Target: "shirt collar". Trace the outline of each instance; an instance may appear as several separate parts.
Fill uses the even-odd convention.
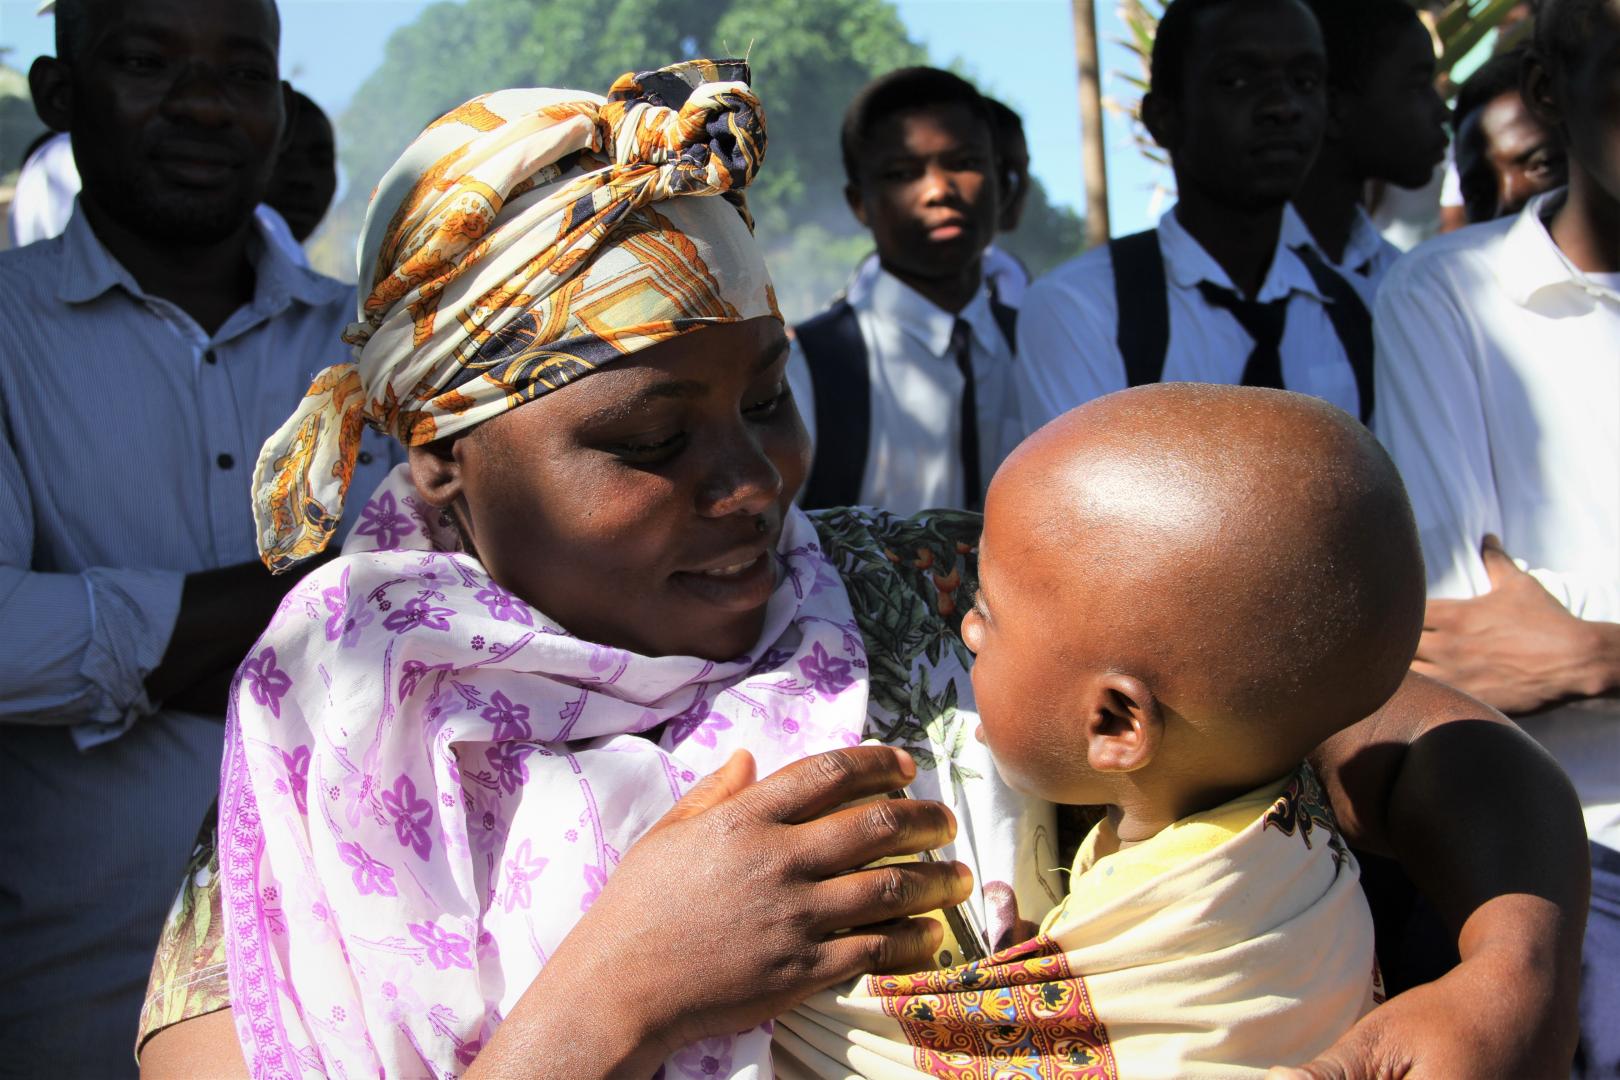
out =
[[[1363,207],[1357,206],[1341,264],[1347,271],[1365,274],[1382,253],[1387,242]]]
[[[262,221],[256,216],[248,250],[255,270],[255,292],[247,307],[253,313],[255,323],[276,316],[294,301],[311,306],[327,303],[342,296],[349,287],[294,263],[271,239]],[[76,198],[73,212],[63,232],[64,256],[57,296],[63,303],[76,304],[94,300],[115,287],[121,287],[133,297],[143,301],[150,299],[133,277],[104,246],[93,231]],[[226,325],[236,322],[235,316]]]
[[[1169,281],[1183,289],[1193,289],[1202,281],[1208,281],[1222,288],[1237,291],[1228,274],[1179,222],[1173,207],[1161,216],[1158,227]],[[1263,303],[1289,296],[1295,292],[1303,292],[1322,302],[1327,302],[1302,262],[1290,250],[1290,239],[1308,235],[1307,229],[1289,204],[1284,210],[1271,263],[1256,300]]]
[[[1343,273],[1366,273],[1384,250],[1386,242],[1363,207],[1358,206],[1351,224],[1342,259],[1336,264],[1327,256],[1291,203],[1285,211],[1282,232],[1284,245],[1292,251],[1303,245],[1309,245],[1321,256],[1322,260]]]
[[[1518,215],[1504,237],[1499,257],[1495,261],[1495,272],[1504,291],[1518,306],[1527,307],[1538,292],[1549,288],[1571,287],[1614,301],[1620,301],[1620,293],[1589,278],[1570,262],[1550,236],[1547,222],[1562,203],[1566,191],[1561,189],[1534,197]]]
[[[849,298],[852,304],[865,307],[882,317],[896,323],[905,335],[917,341],[935,356],[947,356],[957,318],[966,321],[978,345],[986,351],[994,352],[1001,348],[1002,337],[992,309],[989,287],[983,282],[967,305],[957,315],[947,312],[881,267],[871,280],[870,286],[861,298]]]

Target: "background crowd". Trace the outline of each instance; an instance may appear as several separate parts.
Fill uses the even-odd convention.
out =
[[[998,465],[1030,433],[1079,404],[1143,382],[1192,381],[1286,388],[1327,400],[1372,427],[1400,469],[1418,520],[1431,597],[1415,668],[1512,715],[1556,758],[1580,794],[1593,857],[1577,1073],[1617,1076],[1620,1068],[1620,482],[1620,6],[1613,0],[1544,0],[1524,41],[1483,63],[1446,101],[1437,90],[1432,33],[1406,0],[1177,0],[1160,25],[1141,119],[1173,169],[1177,199],[1153,227],[1076,255],[1078,223],[1053,208],[1030,174],[1031,145],[1016,113],[952,72],[904,65],[851,88],[842,118],[793,116],[805,139],[773,141],[761,225],[804,243],[793,218],[848,214],[861,230],[848,280],[806,274],[787,373],[815,450],[801,505],[979,509]],[[333,125],[312,100],[280,82],[274,8],[155,0],[57,3],[56,51],[28,71],[33,106],[50,131],[25,147],[11,207],[12,250],[0,254],[0,616],[0,783],[20,822],[0,839],[0,1074],[112,1076],[134,1071],[130,1055],[159,928],[216,791],[228,683],[289,587],[261,566],[248,491],[261,445],[287,418],[355,315],[355,288],[315,270],[305,249],[339,189]],[[1367,205],[1370,191],[1421,188],[1450,160],[1445,234],[1404,253],[1382,236]],[[1379,929],[1386,966],[1414,981],[1447,963],[1448,934],[1411,899]],[[353,489],[369,493],[406,452],[369,428],[361,438]],[[842,206],[807,207],[789,192],[795,170],[842,171]],[[386,545],[390,521],[360,513],[339,524]],[[649,55],[609,63],[613,74],[675,58]]]

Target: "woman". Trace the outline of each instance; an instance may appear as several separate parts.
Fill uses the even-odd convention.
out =
[[[1012,940],[1056,897],[1038,868],[1057,864],[1046,813],[1005,791],[975,739],[968,657],[955,636],[956,590],[971,584],[974,518],[948,514],[907,521],[849,511],[808,519],[791,505],[805,471],[806,440],[784,385],[785,338],[765,272],[732,197],[753,175],[764,147],[763,123],[740,66],[697,63],[619,80],[607,101],[559,91],[508,91],[475,100],[431,126],[378,186],[362,242],[363,317],[350,333],[358,361],[321,374],[304,406],[260,457],[262,550],[282,567],[322,549],[337,518],[361,420],[384,425],[410,447],[410,462],[369,503],[350,549],[296,588],[244,665],[235,691],[221,799],[219,873],[193,879],[189,908],[224,922],[235,1029],[253,1074],[652,1075],[768,1075],[769,1019],[815,991],[866,969],[913,967]],[[1445,979],[1376,1012],[1338,1047],[1358,1065],[1405,1055],[1442,1075],[1484,1075],[1564,1049],[1577,942],[1561,913],[1580,909],[1578,816],[1560,777],[1510,729],[1467,700],[1415,679],[1390,706],[1316,755],[1349,835],[1408,857],[1462,929],[1463,965]],[[209,948],[159,956],[155,1029],[144,1063],[152,1075],[218,1072],[234,1049]],[[1467,848],[1481,834],[1518,861],[1512,873]],[[1520,1026],[1457,1034],[1464,1002],[1470,1015]],[[907,785],[924,798],[838,807]],[[946,858],[861,869],[872,861],[934,849]],[[909,917],[946,908],[954,931]],[[1522,811],[1539,803],[1534,844]],[[867,737],[911,752],[853,746]]]

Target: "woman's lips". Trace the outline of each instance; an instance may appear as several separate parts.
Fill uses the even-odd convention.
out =
[[[716,607],[738,612],[755,610],[767,603],[776,585],[777,561],[769,549],[750,559],[706,570],[676,572],[669,578],[675,585],[692,596]]]

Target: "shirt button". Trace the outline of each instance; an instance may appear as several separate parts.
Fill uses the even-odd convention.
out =
[[[213,350],[208,350],[204,356],[204,361],[209,364],[212,365],[217,363],[217,356]]]
[[[358,455],[358,463],[361,465],[370,465],[374,459],[373,455],[368,451],[361,451]]]
[[[220,453],[216,459],[216,463],[221,470],[231,470],[234,466],[234,460],[233,456],[227,453]]]

